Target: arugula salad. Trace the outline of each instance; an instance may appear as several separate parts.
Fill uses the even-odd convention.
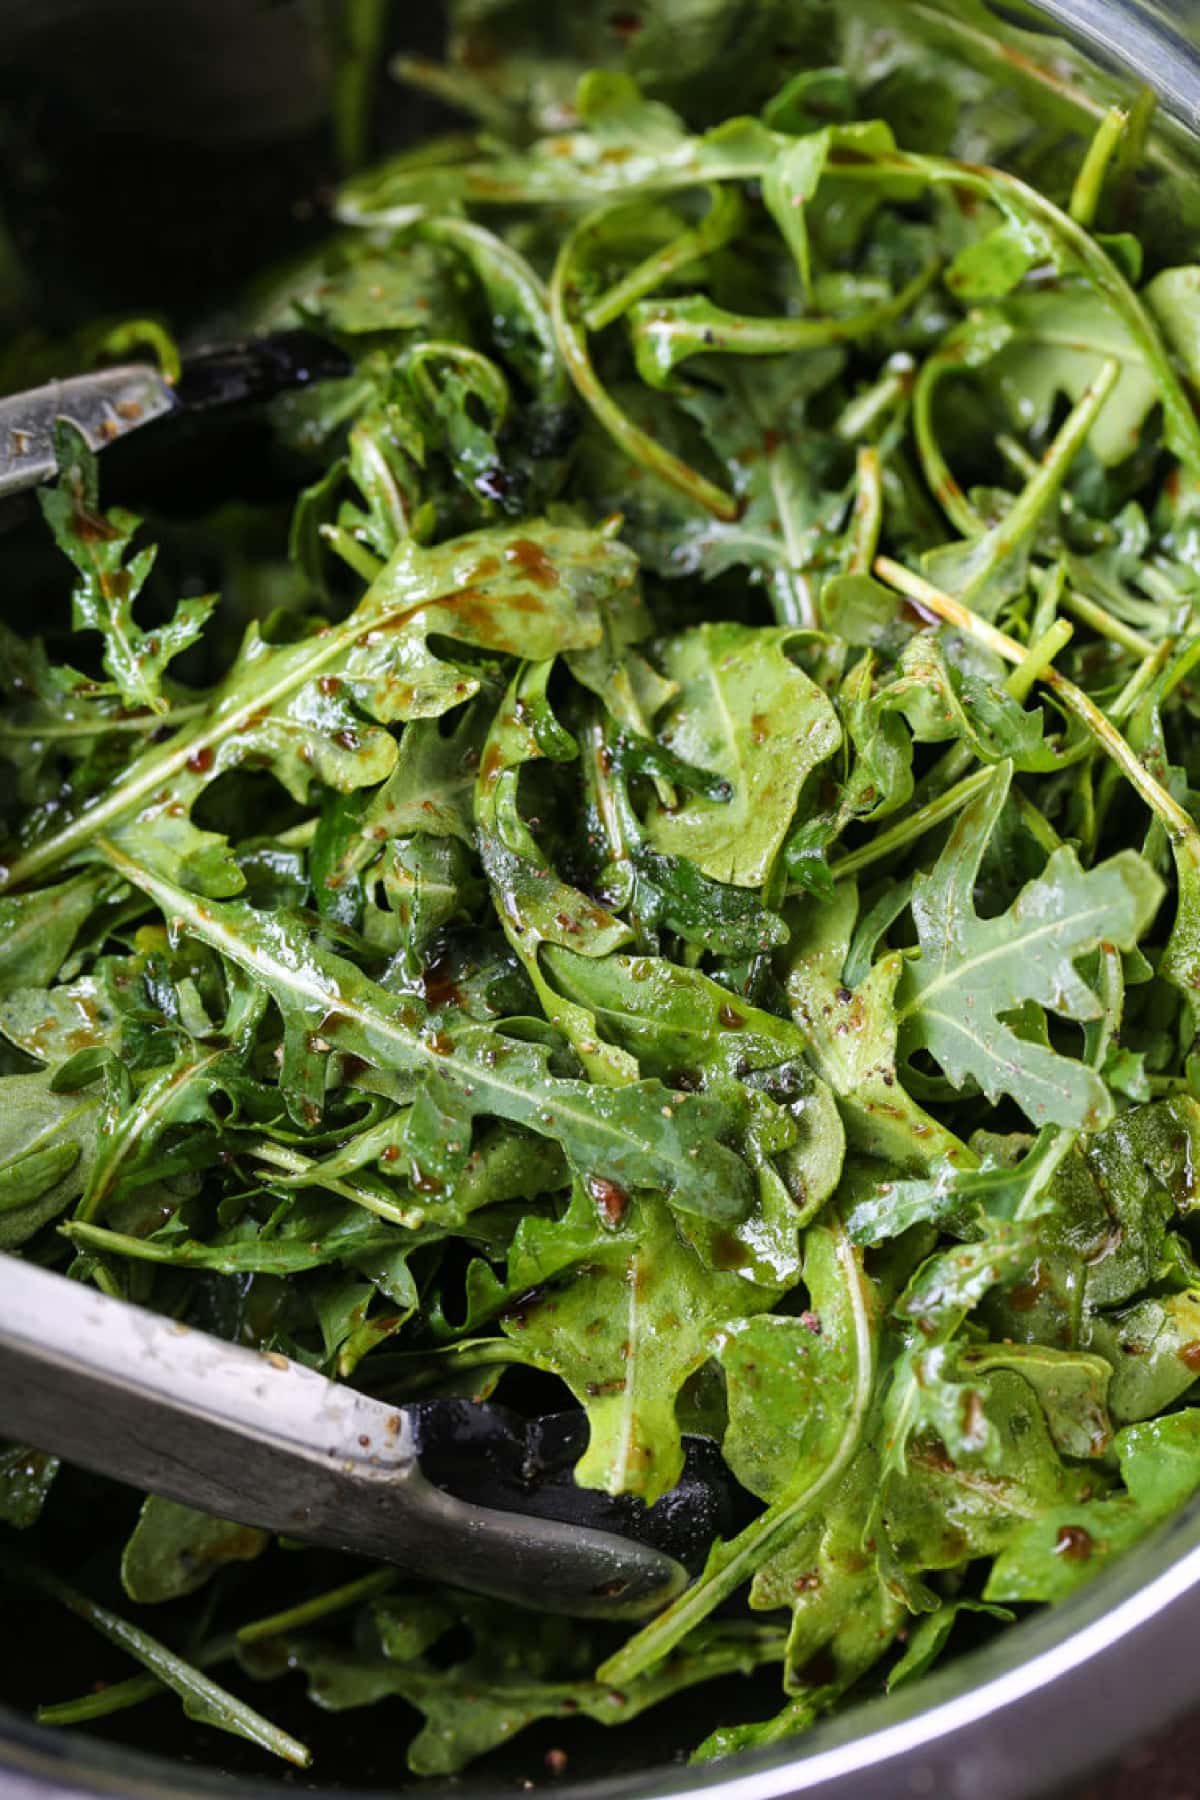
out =
[[[0,883],[0,1249],[400,1401],[448,1394],[586,1414],[579,1484],[654,1503],[678,1483],[687,1434],[714,1440],[748,1507],[681,1596],[638,1628],[533,1617],[146,1498],[135,1519],[91,1500],[95,1484],[25,1446],[0,1446],[0,1580],[15,1606],[47,1594],[120,1647],[94,1692],[38,1695],[59,1724],[117,1716],[130,1742],[154,1699],[302,1765],[310,1754],[272,1705],[303,1682],[317,1709],[377,1708],[417,1776],[455,1772],[531,1725],[621,1724],[691,1688],[699,1759],[781,1740],[1089,1581],[1200,1487],[1200,1190],[1200,274],[1195,233],[1167,203],[1150,102],[1104,108],[1036,52],[1000,53],[984,6],[959,7],[960,30],[909,35],[895,6],[798,0],[541,7],[532,0],[456,0],[445,63],[402,59],[392,73],[457,108],[458,126],[343,181],[325,240],[242,298],[238,330],[305,326],[345,353],[347,373],[272,402],[269,432],[295,476],[284,500],[227,495],[198,517],[111,501],[105,462],[65,425],[37,528],[1,537],[4,851]],[[365,5],[342,100],[345,148],[383,8]],[[95,345],[176,354],[162,327],[135,323]],[[5,361],[8,385],[29,384],[34,350]]]

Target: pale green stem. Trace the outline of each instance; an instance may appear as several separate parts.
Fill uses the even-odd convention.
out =
[[[238,1698],[215,1684],[193,1662],[181,1657],[145,1631],[102,1606],[25,1557],[3,1549],[0,1553],[0,1573],[49,1595],[117,1647],[161,1677],[202,1718],[245,1738],[302,1769],[311,1763],[311,1751]]]
[[[1010,793],[1024,824],[1030,835],[1048,857],[1063,846],[1063,840],[1026,794],[1014,784]]]
[[[1200,864],[1200,832],[1189,815],[1145,767],[1113,724],[1082,690],[1051,667],[1043,670],[1040,677],[1057,696],[1061,704],[1079,720],[1122,771],[1148,807],[1163,824],[1173,844],[1186,846],[1192,858]],[[921,577],[886,557],[878,557],[874,569],[879,580],[923,605],[1008,662],[1020,666],[1028,653],[1014,640]]]
[[[299,1629],[370,1599],[384,1595],[398,1583],[399,1575],[393,1568],[375,1571],[328,1592],[313,1597],[276,1614],[251,1622],[237,1630],[236,1637],[240,1645],[252,1644]]]
[[[1141,657],[1153,656],[1156,646],[1130,626],[1114,616],[1097,602],[1071,589],[1065,589],[1060,596],[1060,603],[1076,617],[1098,633]],[[1038,461],[1018,442],[1005,434],[997,440],[998,446],[1021,475],[1027,478],[1037,473]],[[1059,498],[1064,513],[1069,514],[1078,510],[1072,494],[1064,493]]]
[[[256,1171],[265,1179],[270,1180],[270,1169],[282,1171],[292,1184],[318,1187],[334,1193],[373,1214],[403,1228],[415,1230],[427,1222],[428,1213],[421,1207],[405,1207],[346,1181],[324,1175],[319,1162],[285,1146],[263,1140],[252,1145],[247,1153],[268,1169]]]
[[[487,82],[443,63],[422,57],[399,55],[392,59],[388,70],[395,80],[424,92],[456,110],[473,114],[483,126],[503,138],[511,138],[517,119],[512,105],[494,94]]]
[[[993,768],[987,765],[874,837],[871,842],[839,859],[831,865],[829,872],[836,881],[858,875],[865,868],[888,857],[957,813],[971,801],[993,778]]]
[[[994,554],[964,588],[966,598],[977,588],[982,588],[991,576],[993,563],[998,563],[1033,536],[1044,514],[1056,499],[1074,461],[1083,446],[1121,373],[1120,363],[1111,358],[1104,361],[1069,414],[1032,475],[1002,522],[985,534]]]
[[[1055,659],[1073,638],[1073,628],[1069,621],[1058,619],[1024,651],[1023,660],[1005,681],[1005,688],[1014,699],[1023,704],[1038,680],[1043,678]]]
[[[1090,228],[1096,216],[1106,175],[1129,122],[1129,114],[1122,108],[1110,106],[1094,134],[1075,181],[1069,204],[1069,216],[1080,225]]]
[[[327,523],[319,526],[319,534],[368,585],[375,580],[385,565],[382,560],[373,555],[352,533],[341,526]]]
[[[943,376],[963,367],[961,360],[952,354],[936,351],[925,360],[917,376],[913,391],[913,430],[919,458],[926,483],[934,498],[955,527],[966,538],[982,537],[987,528],[986,522],[974,508],[953,474],[941,450],[933,420],[933,406],[936,390]]]
[[[1136,581],[1152,599],[1177,611],[1180,609],[1181,597],[1172,578],[1150,561],[1143,562],[1137,572]]]
[[[152,1674],[146,1673],[112,1683],[71,1700],[38,1706],[34,1715],[38,1723],[54,1726],[72,1726],[108,1716],[162,1696],[169,1691],[164,1683]],[[231,1632],[193,1651],[189,1659],[196,1669],[208,1670],[232,1659],[236,1653],[236,1639]]]
[[[744,207],[737,189],[713,186],[709,191],[710,201],[709,211],[701,222],[644,259],[587,308],[583,315],[583,322],[588,331],[599,331],[617,320],[635,303],[656,291],[667,281],[728,242],[739,231],[744,215]]]
[[[1054,563],[1039,580],[1035,577],[1034,584],[1038,597],[1029,632],[1030,641],[1036,641],[1053,623],[1058,616],[1066,579],[1065,571],[1060,563]]]
[[[1128,186],[1143,162],[1159,98],[1151,86],[1143,86],[1135,94],[1128,110],[1127,126],[1118,146],[1114,176],[1118,195],[1123,199]]]
[[[250,1644],[315,1622],[358,1603],[388,1592],[400,1578],[394,1569],[377,1570],[339,1588],[304,1601],[287,1611],[248,1623],[235,1634],[227,1632],[194,1650],[189,1659],[195,1668],[207,1670],[233,1658],[239,1644]],[[114,1683],[70,1701],[41,1706],[37,1710],[37,1722],[52,1725],[75,1725],[122,1711],[162,1695],[166,1690],[159,1678],[147,1673]]]
[[[741,314],[713,317],[700,324],[667,302],[636,324],[634,338],[649,338],[655,347],[655,361],[668,370],[695,356],[727,352],[753,356],[783,354],[856,341],[903,314],[931,283],[939,265],[931,264],[893,296],[856,314],[844,317],[761,317]]]
[[[319,829],[320,821],[317,816],[303,821],[293,827],[276,835],[274,841],[280,847],[290,849],[305,849],[312,843]]]
[[[881,458],[873,446],[865,445],[858,449],[856,495],[849,537],[849,553],[845,569],[848,574],[869,574],[879,543],[882,528],[884,507]]]
[[[849,401],[834,424],[834,434],[845,441],[853,442],[865,436],[883,419],[906,400],[914,385],[914,365],[908,353],[898,353],[889,360],[888,371],[883,378]]]
[[[608,433],[636,464],[647,468],[718,517],[730,521],[737,517],[740,505],[735,497],[709,480],[643,430],[615,402],[596,374],[588,349],[585,331],[576,317],[575,267],[580,253],[612,208],[583,220],[565,239],[556,262],[549,290],[551,315],[561,355],[576,389]]]
[[[91,722],[84,720],[69,720],[37,727],[12,724],[0,720],[0,739],[48,741],[73,737],[93,738],[117,732],[143,733],[173,726],[206,712],[206,703],[199,702],[171,708],[162,713],[150,713],[130,718],[110,719]]]
[[[1140,658],[1153,658],[1157,647],[1133,628],[1123,623],[1098,604],[1070,587],[1065,587],[1062,597],[1062,605],[1083,623],[1087,624],[1098,634],[1116,643]]]

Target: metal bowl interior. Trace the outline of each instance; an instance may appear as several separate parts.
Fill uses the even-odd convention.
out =
[[[1200,1502],[1196,1502],[1067,1602],[1041,1612],[895,1695],[863,1703],[806,1735],[766,1751],[694,1767],[663,1763],[651,1720],[636,1742],[644,1765],[636,1772],[556,1785],[564,1800],[675,1800],[707,1794],[725,1800],[779,1800],[802,1793],[816,1800],[978,1800],[1028,1800],[1035,1795],[1056,1793],[1169,1721],[1199,1697],[1193,1650],[1200,1613]],[[104,1795],[136,1800],[287,1800],[298,1788],[267,1780],[237,1780],[220,1771],[175,1763],[79,1736],[46,1731],[0,1710],[0,1793],[4,1800],[99,1800]],[[512,1791],[510,1782],[462,1780],[421,1784],[421,1792],[497,1800]],[[351,1797],[360,1790],[304,1782],[307,1788]]]
[[[631,1742],[637,1770],[556,1784],[565,1800],[650,1800],[650,1796],[720,1795],[721,1800],[776,1800],[799,1793],[834,1800],[886,1800],[908,1795],[1012,1800],[1060,1789],[1200,1699],[1193,1649],[1200,1620],[1200,1496],[1195,1503],[1069,1601],[1040,1612],[896,1695],[866,1701],[804,1736],[763,1752],[692,1768],[665,1761],[653,1714],[621,1735],[626,1741],[620,1766],[629,1771]],[[994,54],[997,84],[1019,96],[1022,84],[1037,82],[1086,115],[1145,85],[1160,95],[1162,123],[1152,151],[1151,184],[1169,210],[1190,185],[1192,196],[1180,219],[1195,211],[1195,134],[1200,136],[1200,0],[987,0],[900,0],[906,21],[947,46],[957,41],[974,57]],[[89,1736],[44,1730],[0,1707],[0,1800],[79,1800],[102,1795],[144,1796],[146,1800],[197,1800],[220,1793],[234,1800],[295,1794],[297,1787],[143,1754]],[[476,1800],[511,1791],[486,1775],[445,1785]],[[0,0],[0,22],[20,19],[22,0],[8,12]],[[351,1789],[305,1780],[306,1789],[346,1793]]]

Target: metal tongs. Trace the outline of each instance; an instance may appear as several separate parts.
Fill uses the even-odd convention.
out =
[[[232,1345],[12,1257],[0,1255],[0,1434],[154,1493],[234,1521],[393,1563],[427,1577],[541,1610],[579,1616],[638,1617],[653,1611],[683,1587],[716,1533],[727,1529],[734,1496],[714,1445],[690,1438],[682,1482],[655,1506],[578,1487],[572,1473],[588,1437],[582,1412],[525,1422],[499,1406],[447,1399],[393,1407],[284,1358]],[[0,399],[0,503],[56,476],[55,423],[68,418],[95,451],[161,421],[238,412],[287,389],[346,374],[348,361],[336,347],[298,330],[196,352],[173,387],[148,364],[105,369]]]
[[[712,1445],[692,1439],[683,1484],[653,1508],[574,1486],[570,1466],[581,1450],[582,1414],[525,1424],[498,1408],[454,1399],[395,1406],[333,1381],[283,1356],[233,1345],[16,1258],[0,1255],[0,1433],[108,1476],[237,1522],[385,1561],[425,1577],[541,1610],[577,1616],[632,1618],[652,1612],[687,1584],[688,1570],[655,1539],[695,1559],[723,1522],[719,1456]],[[476,1502],[480,1493],[500,1499],[503,1509]]]
[[[0,399],[0,501],[54,478],[58,471],[54,443],[56,425],[61,418],[72,423],[95,453],[165,419],[184,424],[208,416],[233,414],[286,391],[348,374],[350,360],[332,344],[305,330],[289,330],[198,350],[184,359],[178,380],[173,383],[152,363],[121,364],[58,380]]]

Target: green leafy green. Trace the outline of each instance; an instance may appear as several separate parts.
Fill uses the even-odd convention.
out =
[[[530,1441],[584,1445],[552,1483],[555,1504],[620,1530],[677,1516],[699,1469],[723,1471],[731,1523],[708,1542],[696,1507],[692,1585],[638,1629],[524,1614],[380,1567],[355,1570],[151,1495],[131,1529],[80,1472],[22,1444],[0,1447],[0,1584],[18,1607],[66,1604],[144,1667],[41,1713],[60,1726],[117,1715],[134,1743],[140,1702],[174,1689],[194,1717],[300,1762],[308,1754],[209,1677],[230,1662],[247,1688],[293,1670],[327,1711],[383,1705],[415,1775],[452,1775],[537,1723],[573,1756],[574,1720],[612,1727],[686,1691],[669,1746],[710,1758],[782,1741],[868,1689],[914,1682],[943,1655],[1089,1579],[1194,1493],[1200,1338],[1200,701],[1200,207],[1176,149],[998,8],[673,0],[549,9],[533,0],[451,0],[445,62],[402,55],[392,73],[476,123],[370,163],[387,7],[359,0],[330,29],[339,228],[239,296],[200,285],[180,332],[307,330],[337,350],[344,372],[277,393],[222,466],[175,478],[169,421],[155,482],[59,424],[59,478],[0,540],[0,1250],[396,1402],[452,1401],[568,1416]],[[183,383],[166,325],[100,321],[61,343],[20,335],[0,370],[9,389],[149,345]],[[167,1647],[62,1581],[160,1606]],[[354,1731],[328,1773],[362,1785]]]
[[[99,511],[97,465],[79,431],[65,419],[59,423],[55,443],[60,479],[57,487],[41,495],[42,509],[61,549],[75,565],[79,577],[73,593],[72,613],[74,629],[100,632],[104,639],[103,664],[126,708],[146,706],[159,713],[168,710],[161,686],[166,666],[198,639],[217,602],[214,597],[181,599],[171,619],[146,631],[135,622],[133,608],[155,563],[155,549],[147,547],[126,560],[131,541],[141,521],[120,509],[104,514]]]
[[[1006,1092],[1035,1120],[1094,1131],[1109,1121],[1112,1105],[1101,1079],[1083,1064],[1062,1058],[1050,1047],[1019,1037],[1004,1017],[1028,1001],[1080,1022],[1100,1015],[1100,1002],[1075,971],[1076,961],[1105,941],[1130,950],[1155,914],[1162,898],[1161,883],[1139,855],[1126,850],[1085,873],[1071,849],[1055,850],[1042,874],[1025,888],[1002,918],[979,920],[972,898],[986,845],[1007,794],[1011,771],[1002,764],[989,787],[962,813],[936,866],[913,883],[912,908],[921,950],[906,960],[896,996],[903,1048],[928,1051],[957,1087],[972,1077],[993,1102]]]

